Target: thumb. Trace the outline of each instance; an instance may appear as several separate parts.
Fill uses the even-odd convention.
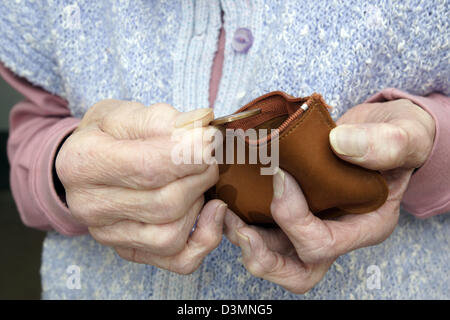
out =
[[[411,134],[404,127],[388,123],[361,123],[359,124],[343,124],[332,129],[329,135],[329,140],[332,147],[337,156],[346,161],[374,170],[387,170],[408,165],[408,158],[415,149],[410,140]]]

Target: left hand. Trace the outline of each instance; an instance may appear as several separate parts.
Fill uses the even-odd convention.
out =
[[[356,106],[346,112],[337,122],[337,127],[330,132],[330,142],[337,156],[345,160],[369,169],[380,170],[388,183],[389,193],[386,203],[378,209],[369,213],[357,215],[349,214],[333,220],[321,220],[312,214],[300,187],[293,177],[279,168],[274,176],[274,195],[271,206],[272,216],[280,228],[269,229],[248,225],[228,209],[225,219],[225,233],[231,242],[241,247],[244,265],[253,275],[278,284],[294,293],[305,293],[320,281],[336,258],[355,249],[378,244],[386,239],[394,230],[398,220],[400,204],[414,168],[420,167],[428,157],[433,145],[435,130],[434,120],[428,113],[408,100],[402,99],[381,103],[367,103]]]

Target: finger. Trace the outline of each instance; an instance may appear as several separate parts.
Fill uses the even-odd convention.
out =
[[[337,155],[341,158],[352,163],[374,170],[387,170],[400,167],[407,168],[412,168],[420,166],[425,160],[431,149],[432,140],[429,138],[428,133],[424,126],[417,121],[402,119],[396,119],[386,123],[373,123],[345,124],[338,126],[331,131],[329,137],[331,146]]]
[[[171,141],[166,138],[153,138],[149,140],[117,140],[98,130],[83,131],[81,139],[73,140],[78,145],[74,148],[79,152],[70,152],[71,159],[67,159],[66,171],[71,172],[71,184],[88,183],[94,185],[102,184],[119,186],[137,189],[148,189],[157,188],[183,177],[202,173],[209,167],[208,163],[195,161],[194,157],[206,159],[209,154],[208,148],[213,142],[207,141],[199,131],[211,130],[209,128],[204,128],[188,130],[185,136],[185,142],[190,144],[182,149],[189,149],[196,144],[198,152],[189,156],[185,162],[176,162],[172,155],[172,150],[178,147],[179,141]],[[60,158],[59,161],[64,169],[64,161]]]
[[[182,218],[172,223],[156,225],[157,224],[146,224],[130,220],[123,220],[111,225],[99,227],[89,227],[89,232],[95,240],[104,245],[115,247],[119,247],[141,249],[160,256],[172,256],[182,251],[185,245],[193,226],[202,207],[204,199],[203,197],[198,199]]]
[[[289,255],[296,251],[295,249],[290,241],[284,232],[279,228],[267,228],[248,225],[233,212],[229,208],[225,217],[224,226],[224,233],[229,240],[231,242],[235,245],[239,245],[239,243],[237,231],[244,227],[250,228],[258,232],[258,233],[263,239],[269,249],[284,255]]]
[[[269,249],[263,239],[257,231],[247,227],[243,227],[237,233],[240,248],[241,246],[243,262],[247,270],[253,275],[278,284],[290,291],[298,294],[302,294],[308,291],[318,283],[323,277],[331,265],[332,260],[315,265],[307,265],[302,262],[296,254],[290,255],[282,255]]]
[[[121,100],[111,99],[106,99],[98,102],[93,105],[88,109],[84,115],[82,120],[74,132],[77,132],[88,127],[97,127],[107,115],[112,113],[114,110],[119,109],[121,105],[125,102]],[[143,106],[142,104],[136,102],[135,104]]]
[[[66,200],[72,214],[88,226],[97,226],[110,225],[120,220],[132,220],[138,222],[154,224],[165,224],[179,219],[186,214],[186,208],[190,208],[204,193],[217,182],[218,176],[218,166],[210,166],[203,174],[188,176],[171,183],[161,188],[152,190],[137,190],[107,186],[101,187],[79,189],[73,192],[67,192]]]
[[[109,111],[101,117],[98,124],[102,131],[106,132],[117,139],[142,139],[157,136],[171,135],[175,128],[186,127],[192,127],[191,125],[199,122],[201,126],[206,126],[214,117],[213,109],[209,108],[198,109],[188,112],[180,112],[170,105],[163,103],[157,103],[147,107],[142,104],[137,102],[112,100],[101,101],[102,109],[106,109]]]
[[[226,210],[226,205],[222,202],[218,200],[214,200],[207,203],[201,213],[198,222],[197,227],[189,239],[184,248],[181,252],[174,256],[160,256],[141,249],[120,248],[116,248],[117,253],[125,259],[135,262],[148,264],[152,265],[181,274],[189,274],[195,271],[200,265],[205,257],[220,244],[222,237],[223,221]]]
[[[399,201],[390,196],[382,207],[373,212],[360,215],[349,215],[336,221],[330,220],[322,220],[313,215],[308,208],[306,200],[300,188],[294,178],[279,168],[274,175],[274,195],[271,207],[273,218],[286,234],[294,246],[301,260],[307,263],[315,263],[329,260],[355,249],[376,244],[382,241],[391,233],[397,222],[399,210],[398,206]]]
[[[282,170],[277,168],[273,177],[274,196],[271,205],[271,212],[275,221],[286,234],[294,246],[302,261],[307,263],[330,259],[329,249],[324,252],[319,252],[328,248],[332,245],[334,240],[333,235],[327,225],[320,219],[313,215],[309,208],[303,193],[294,178]]]
[[[213,127],[207,125],[214,119],[214,114],[213,109],[209,108],[196,109],[189,112],[178,112],[171,105],[160,103],[147,107],[139,103],[129,102],[120,102],[126,106],[114,109],[103,117],[98,125],[101,131],[107,133],[118,140],[134,140],[149,139],[158,142],[160,147],[172,151],[166,152],[166,156],[170,154],[172,163],[176,163],[173,150],[182,143],[182,150],[189,150],[189,155],[183,164],[199,164],[202,162],[193,162],[197,154],[193,154],[196,148],[199,149],[199,159],[204,159],[202,150],[208,145],[215,133],[221,132]],[[220,143],[222,139],[217,139],[216,144]],[[186,144],[192,145],[192,148],[187,148]]]

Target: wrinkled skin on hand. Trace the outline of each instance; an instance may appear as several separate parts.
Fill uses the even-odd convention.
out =
[[[56,163],[57,175],[65,187],[67,203],[71,213],[78,221],[86,225],[92,237],[100,243],[114,248],[122,258],[135,262],[149,264],[182,274],[188,274],[197,269],[206,255],[219,245],[221,240],[226,205],[218,200],[211,201],[204,206],[204,192],[218,181],[218,167],[216,163],[176,164],[172,161],[171,152],[178,141],[173,141],[172,136],[177,127],[194,119],[198,112],[180,113],[168,104],[157,104],[147,107],[139,103],[115,100],[104,100],[91,107],[76,130],[63,144],[57,156]],[[185,129],[184,137],[191,137],[191,143],[199,143],[206,148],[211,142],[204,140],[202,131],[212,128],[205,127]],[[214,115],[209,111],[205,124],[209,123]],[[197,228],[190,234],[197,217]]]

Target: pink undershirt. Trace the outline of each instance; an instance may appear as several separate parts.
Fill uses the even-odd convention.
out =
[[[8,155],[11,166],[11,189],[23,222],[28,226],[45,230],[53,229],[65,235],[76,235],[86,233],[87,229],[72,218],[69,210],[57,194],[53,182],[53,165],[57,150],[63,139],[76,128],[80,120],[71,116],[66,101],[43,90],[16,76],[0,63],[0,76],[26,98],[15,105],[10,114],[10,133],[8,143]],[[411,95],[396,89],[384,89],[366,102],[378,102],[406,98],[428,111],[433,117],[436,123],[436,135],[432,151],[426,162],[412,177],[402,202],[403,207],[417,217],[424,218],[443,213],[450,212],[450,190],[449,186],[450,176],[449,164],[450,154],[450,98],[437,93],[424,97]],[[218,50],[214,59],[210,82],[210,104],[213,108],[220,81],[224,58],[225,34],[222,28],[220,35]]]

